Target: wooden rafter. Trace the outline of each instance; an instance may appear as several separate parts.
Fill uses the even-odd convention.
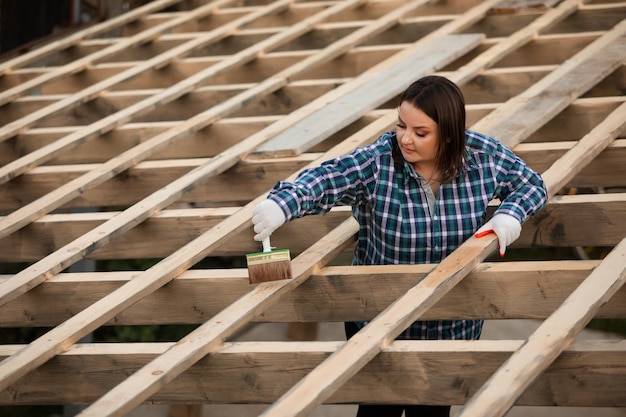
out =
[[[418,403],[425,399],[432,404],[464,403],[497,368],[521,346],[522,340],[485,340],[469,344],[457,341],[426,341],[416,344],[400,340],[388,346],[330,399],[332,403],[364,402],[383,393],[389,401],[401,403]],[[243,404],[250,403],[269,404],[341,346],[341,341],[292,342],[279,341],[275,342],[227,342],[208,358],[202,359],[150,398],[156,404],[206,403],[211,404]],[[21,395],[14,399],[7,390],[0,394],[0,404],[44,404],[51,401],[67,403],[91,403],[106,393],[107,388],[125,379],[129,371],[138,369],[173,347],[174,343],[100,343],[96,344],[81,344],[42,366],[25,381],[16,384],[15,388]],[[528,390],[520,400],[520,405],[578,407],[624,407],[626,403],[621,389],[626,379],[622,372],[611,376],[615,384],[606,384],[607,368],[613,369],[626,358],[626,343],[622,340],[593,340],[574,342],[559,358]],[[22,345],[4,345],[0,350],[0,359],[15,353]],[[58,390],[59,385],[64,387],[69,373],[82,390]],[[298,364],[287,372],[276,364]]]

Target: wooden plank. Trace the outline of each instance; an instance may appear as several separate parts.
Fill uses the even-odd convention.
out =
[[[186,194],[178,201],[194,203],[210,202],[215,205],[230,205],[248,201],[251,194],[257,195],[272,187],[277,178],[283,178],[319,157],[320,153],[311,153],[292,158],[283,158],[272,160],[247,160],[214,177],[209,181]],[[141,198],[207,162],[208,158],[141,162],[134,167],[91,190],[85,192],[71,202],[71,207],[119,206],[132,204]],[[0,208],[7,211],[17,209],[56,189],[66,183],[89,172],[95,165],[84,164],[80,165],[57,165],[36,168],[21,177],[19,182],[5,184],[0,195]],[[621,139],[608,147],[582,171],[566,182],[565,187],[600,187],[623,186],[621,179],[626,173],[626,167],[623,163],[626,151],[626,140]],[[576,142],[568,142],[533,144],[520,144],[514,151],[538,172],[546,170]]]
[[[183,0],[157,0],[143,5],[124,14],[97,24],[60,39],[52,42],[0,64],[0,76],[12,73],[16,69],[24,66],[70,47],[75,46],[85,39],[104,33],[163,9],[181,2]]]
[[[404,404],[425,401],[431,404],[461,404],[524,342],[520,340],[482,340],[469,343],[461,341],[398,341],[387,347],[326,403],[365,403],[375,396],[383,396],[388,403]],[[149,399],[149,404],[171,404],[190,403],[221,404],[271,403],[300,378],[320,363],[341,345],[342,341],[310,342],[228,342],[209,356],[200,360]],[[25,380],[16,382],[10,390],[0,393],[0,405],[91,403],[128,375],[171,348],[175,343],[98,343],[81,344],[44,365]],[[619,407],[626,404],[622,389],[626,381],[623,364],[626,358],[626,340],[587,340],[574,342],[521,397],[519,406]],[[0,345],[0,359],[10,355],[24,346]],[[568,413],[557,408],[549,408],[548,412]],[[239,408],[233,407],[230,415],[238,415]]]
[[[626,239],[624,239],[565,301],[551,316],[547,318],[516,352],[498,369],[472,398],[462,408],[456,416],[503,416],[536,378],[553,362],[595,315],[598,309],[613,296],[626,281]]]
[[[623,221],[626,193],[612,193],[555,196],[541,212],[527,221],[520,236],[509,248],[569,248],[577,246],[611,247],[619,243],[626,233],[626,225]],[[85,255],[85,259],[136,259],[165,257],[187,242],[203,233],[238,210],[238,205],[216,208],[168,209],[155,214],[105,245]],[[81,213],[48,215],[0,241],[0,263],[35,262],[58,250],[111,219],[121,212]],[[307,217],[288,223],[276,231],[275,237],[294,253],[299,253],[352,214],[344,208],[336,208],[322,217]],[[243,253],[252,253],[258,249],[258,245],[248,237],[254,233],[251,226],[234,235],[211,255],[238,258]],[[263,194],[266,189],[251,187],[250,193]],[[208,186],[207,195],[215,189]],[[493,212],[494,206],[488,212]],[[603,221],[597,222],[600,217]]]
[[[365,72],[366,80],[359,84],[360,80],[355,80],[355,89],[346,92],[335,100],[328,102],[316,112],[257,148],[249,157],[254,158],[294,156],[307,151],[331,135],[402,92],[416,79],[440,69],[477,46],[484,39],[483,35],[466,34],[464,35],[446,35],[424,44],[398,63],[372,76]],[[427,61],[422,57],[428,57]]]
[[[532,261],[481,264],[421,317],[425,320],[456,319],[476,320],[545,319],[574,291],[601,261]],[[411,268],[404,266],[379,266],[363,267],[339,266],[327,267],[313,274],[307,282],[283,297],[280,303],[254,319],[255,322],[326,322],[369,321],[430,271],[434,265],[422,265]],[[161,325],[185,323],[201,324],[250,291],[246,268],[241,268],[187,271],[171,282],[115,316],[107,325]],[[0,327],[50,327],[58,325],[128,282],[137,273],[131,271],[98,273],[65,273],[43,283],[34,291],[30,292],[0,308]],[[626,288],[622,287],[597,314],[595,318],[626,319]],[[184,299],[186,303],[168,303],[173,299]],[[60,299],[65,300],[63,304],[55,303]]]

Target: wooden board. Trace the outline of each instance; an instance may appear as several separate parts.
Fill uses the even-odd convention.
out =
[[[325,100],[324,105],[300,122],[258,147],[249,157],[267,158],[299,155],[307,151],[331,135],[360,118],[367,112],[374,109],[402,93],[412,82],[443,67],[474,48],[483,40],[483,35],[447,35],[434,40],[419,48],[392,66],[373,75],[365,72],[365,81],[355,80],[355,89],[346,93],[334,100]]]
[[[417,344],[401,340],[386,348],[328,400],[329,404],[363,402],[383,395],[388,403],[462,404],[522,344],[524,340],[486,340],[470,343],[455,341],[424,341]],[[151,404],[271,404],[280,395],[340,347],[342,341],[291,342],[276,341],[272,342],[227,342],[211,356],[200,360],[150,398]],[[136,370],[173,347],[174,343],[100,343],[82,344],[42,366],[26,380],[16,383],[14,395],[6,391],[0,393],[0,404],[91,403],[103,395],[109,387],[126,378],[128,373]],[[548,413],[554,411],[553,406],[570,407],[569,412],[578,413],[576,407],[623,407],[626,403],[621,388],[626,382],[626,377],[622,371],[626,353],[625,340],[585,340],[573,343],[520,398],[520,405],[546,407]],[[0,360],[23,346],[3,346],[0,352]],[[227,411],[237,413],[240,409],[232,405]],[[64,390],[54,389],[62,385]]]
[[[626,194],[614,192],[605,194],[557,196],[537,215],[527,221],[519,238],[510,247],[515,249],[536,247],[567,248],[578,246],[615,246],[626,233],[626,225],[622,221]],[[164,257],[208,230],[239,209],[235,205],[217,209],[178,209],[164,210],[85,256],[85,259],[101,260],[140,259],[148,249],[154,257]],[[121,212],[97,213],[51,214],[0,241],[0,262],[34,262],[60,249],[107,222]],[[285,225],[275,233],[275,238],[295,254],[301,252],[350,216],[350,212],[344,208],[334,210],[322,217],[308,217]],[[252,253],[258,251],[258,244],[248,238],[252,233],[252,225],[237,233],[233,233],[227,241],[213,252],[212,256],[240,257],[244,253]],[[592,224],[600,216],[604,219],[604,223]],[[260,194],[264,191],[250,187]],[[492,206],[490,213],[496,208]]]
[[[572,293],[601,261],[534,261],[481,264],[423,315],[424,319],[545,319]],[[281,302],[254,319],[255,322],[337,322],[372,319],[431,270],[433,265],[408,267],[327,267],[312,275],[307,282],[283,297]],[[116,316],[106,325],[149,325],[187,323],[200,324],[221,311],[249,291],[246,269],[234,268],[226,270],[195,270],[186,272],[173,281]],[[135,273],[127,271],[85,274],[79,273],[64,273],[40,285],[35,293],[27,293],[18,301],[11,302],[0,308],[0,325],[4,327],[17,327],[27,315],[32,326],[48,327],[57,325],[128,282]],[[626,289],[622,288],[597,314],[595,318],[626,318]],[[167,303],[172,299],[185,299],[187,304]],[[53,305],[56,299],[67,300],[63,305]],[[364,294],[359,299],[353,294]]]

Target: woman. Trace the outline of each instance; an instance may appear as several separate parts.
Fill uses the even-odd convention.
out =
[[[546,204],[547,194],[542,178],[512,152],[493,138],[465,129],[465,103],[460,89],[447,78],[436,76],[427,76],[413,83],[402,95],[398,109],[398,121],[395,131],[382,134],[374,143],[302,172],[294,182],[279,182],[271,191],[267,199],[253,210],[255,240],[262,240],[287,221],[306,215],[324,213],[336,205],[351,205],[354,216],[360,226],[352,265],[438,263],[474,234],[479,237],[492,232],[497,235],[500,255],[504,256],[506,247],[519,237],[522,223]],[[410,340],[455,339],[470,340],[480,338],[483,320],[416,321],[397,338]],[[449,416],[450,406],[360,405],[357,416],[400,416],[404,410],[407,416]],[[491,219],[484,224],[488,203],[496,197],[501,202]],[[351,337],[367,323],[345,323],[347,338]]]

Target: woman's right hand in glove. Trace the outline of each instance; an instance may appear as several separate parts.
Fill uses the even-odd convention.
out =
[[[256,206],[252,212],[252,221],[256,235],[254,236],[254,240],[261,241],[268,237],[278,228],[285,223],[286,219],[284,212],[278,204],[272,200],[267,199]]]

